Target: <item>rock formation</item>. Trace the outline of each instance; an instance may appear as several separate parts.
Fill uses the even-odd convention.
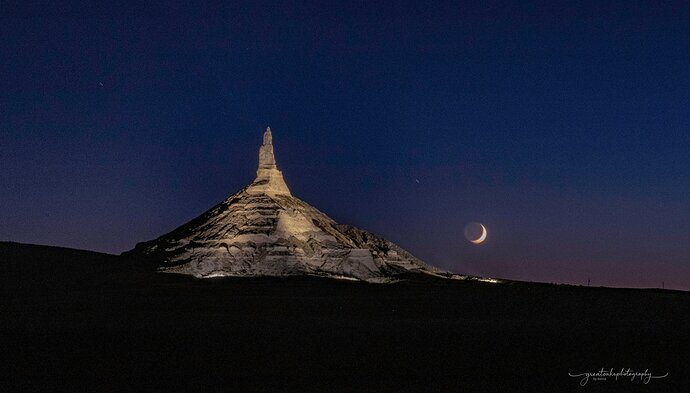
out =
[[[269,126],[265,132],[263,138],[263,143],[259,151],[259,163],[257,171],[257,176],[253,183],[246,189],[247,192],[254,195],[264,194],[271,195],[290,195],[290,192],[283,178],[282,173],[277,169],[272,142],[272,134]]]
[[[450,273],[431,267],[396,245],[378,236],[351,226],[337,223],[323,213],[292,195],[277,167],[273,149],[271,129],[265,131],[259,153],[259,162],[256,178],[251,184],[188,223],[155,240],[138,244],[135,248],[125,254],[153,259],[163,272],[187,274],[202,278],[225,276],[277,276],[306,274],[378,282],[394,280],[404,273],[418,273],[448,277]]]

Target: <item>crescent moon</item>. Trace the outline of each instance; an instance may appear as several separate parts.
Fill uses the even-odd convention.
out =
[[[477,244],[481,243],[485,240],[487,236],[487,232],[485,227],[482,224],[479,225],[482,227],[482,233],[480,237],[479,238],[474,240],[470,240],[472,243]]]

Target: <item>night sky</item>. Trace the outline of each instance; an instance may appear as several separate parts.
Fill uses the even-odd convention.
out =
[[[69,5],[23,1],[16,5],[0,2],[0,239],[119,253],[176,228],[254,180],[263,129],[272,127],[277,161],[293,194],[336,219],[380,234],[433,265],[458,272],[533,281],[615,286],[690,288],[690,6],[685,2],[431,2],[242,2],[159,2],[107,5],[102,2]],[[463,231],[468,222],[482,222],[488,229],[488,240],[479,246],[466,241]]]

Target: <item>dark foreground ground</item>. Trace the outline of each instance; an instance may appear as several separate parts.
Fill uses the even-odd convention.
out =
[[[690,293],[656,290],[630,290],[515,283],[498,285],[474,282],[414,280],[387,286],[313,278],[200,280],[152,273],[144,266],[109,255],[58,248],[0,243],[0,348],[3,361],[0,391],[65,391],[76,392],[171,391],[450,391],[459,392],[492,391],[544,392],[628,391],[690,392]],[[584,387],[567,373],[595,372],[602,368],[618,370],[625,368],[669,376],[643,384],[639,378],[588,382]]]

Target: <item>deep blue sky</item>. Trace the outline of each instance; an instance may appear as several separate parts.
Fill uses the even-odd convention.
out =
[[[670,287],[690,289],[690,6],[685,2],[421,2],[249,2],[116,4],[65,4],[21,2],[0,4],[0,239],[89,249],[117,253],[176,228],[253,180],[263,128],[272,126],[278,163],[293,193],[338,220],[382,234],[432,264],[460,272],[526,280],[583,284],[591,277],[592,285]],[[489,227],[489,241],[478,247],[464,240],[463,227],[474,220]]]

